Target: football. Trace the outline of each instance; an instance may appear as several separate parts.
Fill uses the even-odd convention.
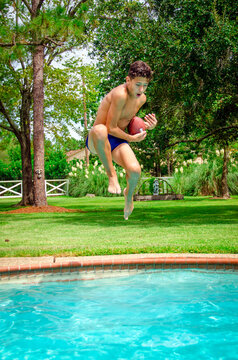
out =
[[[146,127],[145,122],[140,118],[136,116],[134,116],[131,120],[128,126],[128,131],[130,135],[134,135],[143,131],[145,131]]]

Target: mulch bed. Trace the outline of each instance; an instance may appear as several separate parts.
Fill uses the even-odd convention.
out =
[[[40,213],[69,213],[84,212],[86,211],[75,209],[67,209],[63,207],[51,206],[46,205],[48,206],[44,206],[38,207],[34,206],[24,207],[8,211],[4,211],[0,213],[3,214],[21,214]]]

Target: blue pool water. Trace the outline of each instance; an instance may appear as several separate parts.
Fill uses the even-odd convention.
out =
[[[142,360],[146,359],[179,360],[238,359],[238,273],[202,272],[189,270],[183,271],[168,271],[145,273],[128,276],[85,281],[61,282],[47,282],[33,285],[15,284],[0,284],[0,359],[34,360],[95,359]]]

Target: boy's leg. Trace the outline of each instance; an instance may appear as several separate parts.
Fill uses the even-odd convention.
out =
[[[104,166],[109,179],[109,183],[108,190],[110,193],[119,194],[121,193],[121,189],[118,181],[116,172],[113,166],[112,159],[111,148],[110,144],[108,140],[108,134],[106,126],[101,124],[95,126],[89,131],[88,142],[89,148],[93,153],[97,153]]]
[[[113,160],[119,165],[123,167],[126,171],[127,186],[124,192],[125,199],[124,218],[127,220],[133,210],[133,195],[141,173],[141,168],[139,164],[133,151],[128,144],[124,143],[113,150],[112,155]]]

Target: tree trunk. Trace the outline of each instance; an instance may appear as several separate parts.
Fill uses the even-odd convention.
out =
[[[86,100],[85,85],[84,74],[82,78],[83,82],[83,100],[84,116],[84,120],[85,136],[85,141],[86,143],[87,133],[87,113]],[[87,146],[85,146],[85,151],[86,163],[86,167],[90,166],[89,165],[89,152]]]
[[[226,147],[225,145],[224,150],[223,167],[221,183],[221,192],[222,198],[226,199],[230,198],[229,190],[227,180],[228,172],[229,154],[229,149],[227,145]]]
[[[173,172],[174,168],[173,170],[174,166],[174,162],[173,151],[171,151],[170,158],[170,176],[172,176]]]
[[[24,139],[24,143],[21,146],[22,169],[22,180],[23,188],[22,199],[19,205],[23,206],[32,205],[34,204],[34,193],[33,189],[32,172],[31,151],[31,145],[28,139]]]
[[[21,202],[18,205],[22,206],[33,205],[34,201],[33,189],[32,174],[31,148],[30,129],[30,111],[32,99],[31,91],[30,87],[26,86],[23,91],[21,91],[22,98],[22,102],[20,110],[20,129],[17,128],[11,125],[12,132],[16,137],[20,144],[21,148],[22,175],[23,190]],[[2,103],[0,101],[0,110],[8,121],[8,115]]]
[[[20,118],[21,136],[20,141],[21,149],[22,171],[22,177],[23,189],[22,199],[19,205],[23,206],[32,205],[34,204],[34,196],[32,176],[32,172],[31,149],[30,126],[30,109],[32,101],[31,88],[26,87],[22,94],[22,104],[20,114]]]
[[[39,45],[34,49],[33,58],[33,115],[34,119],[33,130],[34,160],[34,205],[37,206],[42,206],[47,205],[47,201],[45,187],[44,155],[44,95],[43,80],[44,58],[44,49],[43,45]]]
[[[160,161],[161,163],[160,153],[160,149],[158,149],[157,152],[157,157],[156,172],[156,177],[161,177],[161,166]]]
[[[168,151],[167,154],[167,168],[168,176],[170,177],[172,175],[173,169],[173,155],[172,151]]]

